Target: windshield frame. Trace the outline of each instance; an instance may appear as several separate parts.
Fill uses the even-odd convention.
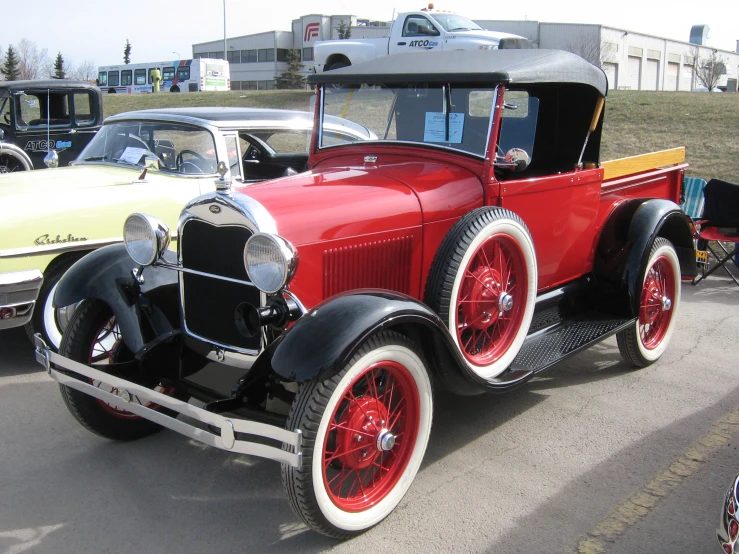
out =
[[[168,168],[160,163],[160,168],[149,168],[162,174],[184,178],[194,178],[213,177],[218,175],[216,169],[218,162],[224,158],[222,134],[218,127],[206,125],[200,125],[168,118],[164,119],[140,119],[117,119],[105,122],[101,128],[70,165],[105,165],[111,167],[126,168],[140,171],[146,167],[146,158],[143,154],[138,163],[134,164],[120,162],[120,157],[115,161],[111,158],[102,159],[98,156],[92,154],[92,149],[99,149],[99,140],[108,140],[107,134],[111,133],[115,127],[129,128],[133,126],[152,126],[151,133],[155,132],[157,126],[163,126],[159,131],[167,130],[163,127],[178,127],[208,134],[212,143],[212,149],[215,155],[215,160],[212,165],[212,172],[196,173],[185,173]],[[102,149],[107,151],[107,143]],[[189,150],[185,148],[180,150]]]
[[[429,148],[434,150],[460,154],[484,161],[489,155],[495,112],[495,105],[498,88],[498,84],[482,85],[469,85],[456,83],[407,85],[403,86],[395,84],[384,85],[374,82],[373,86],[380,86],[394,91],[393,98],[386,117],[381,128],[373,129],[359,122],[354,122],[365,127],[378,136],[359,142],[363,144],[403,145],[418,148]],[[489,91],[492,96],[492,103],[490,113],[487,117],[480,117],[472,116],[469,112],[469,105],[465,107],[464,118],[477,119],[479,123],[485,120],[484,139],[484,147],[478,151],[469,150],[453,146],[454,142],[449,140],[442,143],[409,140],[387,139],[388,131],[396,118],[395,108],[399,92],[413,86],[420,88],[425,86],[429,89],[437,88],[441,90],[444,106],[444,113],[453,113],[452,95],[454,91],[460,90],[477,91]],[[320,87],[319,114],[315,151],[319,152],[351,146],[357,142],[350,142],[335,144],[324,144],[324,131],[329,132],[326,118],[335,115],[326,113],[326,90],[331,87],[325,85]],[[449,125],[447,121],[447,133],[449,133]],[[332,89],[332,96],[337,93]]]

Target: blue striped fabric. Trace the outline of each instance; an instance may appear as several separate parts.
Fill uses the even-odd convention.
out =
[[[707,182],[706,180],[698,177],[685,177],[683,185],[684,196],[684,200],[681,206],[683,210],[690,218],[695,220],[700,218],[703,212],[704,200],[703,190]]]

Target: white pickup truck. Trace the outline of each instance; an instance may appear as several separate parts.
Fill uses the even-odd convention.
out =
[[[314,45],[315,73],[337,69],[388,55],[414,51],[465,50],[475,50],[496,49],[500,47],[515,48],[532,48],[531,43],[525,38],[510,34],[485,30],[467,18],[447,11],[435,10],[431,3],[428,8],[415,12],[400,13],[393,23],[389,37],[379,38],[320,41]]]

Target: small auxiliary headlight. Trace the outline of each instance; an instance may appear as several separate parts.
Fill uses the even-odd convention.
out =
[[[144,266],[149,266],[162,256],[168,247],[170,240],[170,234],[169,229],[165,223],[158,219],[148,215],[135,213],[129,216],[124,223],[124,243],[131,258],[138,264]]]
[[[287,241],[280,236],[264,233],[257,233],[247,240],[244,252],[244,261],[246,270],[252,283],[263,292],[270,294],[278,292],[287,284],[294,274],[297,264],[297,250]]]

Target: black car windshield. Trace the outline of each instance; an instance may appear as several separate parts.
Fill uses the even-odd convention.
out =
[[[433,16],[444,29],[448,32],[472,30],[482,30],[482,28],[467,18],[466,17],[454,14],[442,14],[434,13]]]
[[[217,159],[214,137],[208,130],[195,126],[166,122],[144,121],[119,121],[105,124],[78,157],[74,164],[95,163],[107,163],[135,167],[151,166],[152,161],[159,170],[175,173],[200,175],[216,173]]]
[[[481,157],[485,156],[490,126],[494,89],[483,86],[450,86],[417,84],[400,86],[366,85],[349,89],[332,89],[324,94],[324,116],[320,146],[324,148],[347,143],[334,137],[328,138],[328,115],[344,117],[366,127],[378,137],[369,140],[408,142],[457,150]]]

